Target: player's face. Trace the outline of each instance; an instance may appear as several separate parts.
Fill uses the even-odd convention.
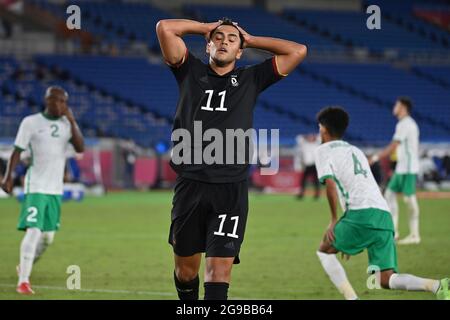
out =
[[[400,115],[403,110],[404,106],[398,101],[397,101],[394,106],[393,109],[393,115],[397,117]]]
[[[326,138],[328,134],[328,132],[325,126],[324,126],[320,124],[319,125],[319,132],[321,139],[322,143],[325,142],[327,142],[327,138]]]
[[[240,47],[240,42],[239,33],[237,29],[232,26],[224,25],[218,27],[207,45],[206,51],[210,56],[217,64],[221,66],[226,65],[232,62],[241,57],[243,51]]]
[[[67,108],[67,96],[65,92],[58,90],[53,90],[50,95],[46,98],[46,105],[47,109],[50,114],[51,115],[57,117],[61,117],[64,113]]]

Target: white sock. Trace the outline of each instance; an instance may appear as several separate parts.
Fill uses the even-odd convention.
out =
[[[328,275],[330,279],[337,288],[344,296],[346,300],[354,300],[358,298],[355,292],[347,278],[345,271],[343,267],[336,257],[336,254],[329,254],[317,251],[317,255],[325,271]]]
[[[397,238],[399,234],[398,229],[398,224],[399,218],[398,213],[399,211],[398,206],[396,193],[389,189],[386,189],[384,196],[388,204],[393,221],[395,230],[395,235]]]
[[[399,274],[393,273],[389,280],[389,285],[390,289],[406,290],[411,291],[427,291],[431,292],[436,293],[441,283],[437,280],[422,278],[413,275],[407,274]]]
[[[28,228],[22,241],[20,249],[20,265],[19,280],[19,284],[23,282],[29,282],[29,278],[31,273],[36,249],[42,233],[38,228]]]
[[[419,237],[419,208],[417,199],[416,195],[411,195],[413,196],[405,196],[404,199],[408,207],[409,213],[409,221],[410,235],[415,237]]]
[[[41,235],[38,245],[37,245],[35,254],[34,261],[35,262],[39,259],[48,247],[52,244],[54,239],[55,231],[51,231],[49,232],[43,232]]]

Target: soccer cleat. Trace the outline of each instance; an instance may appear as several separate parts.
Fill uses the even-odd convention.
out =
[[[421,240],[419,236],[415,236],[409,235],[403,239],[399,240],[397,243],[397,244],[402,245],[419,244],[421,241]]]
[[[34,292],[31,288],[31,287],[30,283],[26,282],[21,282],[23,283],[19,284],[16,290],[19,293],[25,295],[33,295],[34,293]]]
[[[450,300],[449,283],[449,278],[445,278],[441,280],[440,281],[440,285],[438,290],[436,293],[436,298],[439,300]]]

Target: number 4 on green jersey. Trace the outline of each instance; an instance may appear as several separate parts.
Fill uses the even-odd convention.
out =
[[[353,162],[354,166],[354,174],[356,175],[360,174],[364,175],[365,178],[367,178],[367,171],[363,169],[361,162],[358,159],[355,155],[356,154],[352,153]]]

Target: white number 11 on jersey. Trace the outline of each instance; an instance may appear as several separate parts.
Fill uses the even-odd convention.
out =
[[[218,96],[221,96],[220,107],[214,109],[210,106],[211,104],[212,97],[214,93],[214,90],[205,90],[205,93],[209,95],[208,96],[206,106],[201,106],[202,111],[203,110],[210,111],[227,111],[227,109],[224,105],[225,100],[226,90],[222,91],[218,93]]]

